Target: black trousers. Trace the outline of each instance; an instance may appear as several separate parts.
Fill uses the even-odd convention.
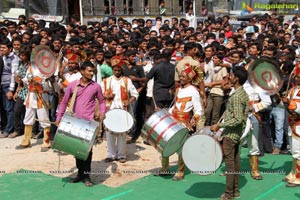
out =
[[[89,177],[91,172],[91,167],[92,155],[92,151],[91,151],[87,159],[87,160],[83,161],[85,160],[81,160],[77,158],[76,159],[76,166],[78,169],[78,176],[83,177]]]
[[[19,135],[23,135],[24,133],[24,126],[23,122],[25,114],[26,109],[24,104],[24,100],[23,100],[19,97],[17,97],[14,108],[14,131],[18,133]]]

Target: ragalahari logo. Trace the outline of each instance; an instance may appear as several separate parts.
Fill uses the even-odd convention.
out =
[[[299,7],[297,3],[272,3],[268,4],[260,3],[254,3],[253,8],[245,2],[242,2],[242,10],[241,15],[245,14],[250,13],[257,9],[258,10],[264,10],[268,11],[273,10],[277,11],[278,13],[282,13],[282,14],[286,13],[287,14],[291,12],[289,11],[294,11],[299,9]]]
[[[254,9],[249,5],[245,2],[242,2],[242,10],[246,10],[250,13],[254,11]]]

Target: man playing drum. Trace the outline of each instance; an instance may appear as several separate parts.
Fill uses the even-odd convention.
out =
[[[200,99],[200,95],[196,87],[191,84],[192,81],[196,74],[193,70],[191,66],[188,65],[187,64],[180,74],[180,85],[181,87],[176,90],[175,104],[169,111],[176,120],[184,124],[191,130],[193,125],[194,127],[199,120],[202,114],[203,109],[202,108]],[[178,170],[174,176],[172,180],[178,181],[184,179],[184,164],[182,156],[180,151],[178,161]],[[162,175],[167,174],[169,166],[169,157],[162,157],[162,167],[158,175]]]
[[[292,166],[292,171],[282,180],[288,183],[285,185],[288,187],[299,187],[300,185],[300,70],[298,67],[295,71],[295,74],[296,86],[289,91],[288,93],[288,97],[283,97],[282,100],[287,106],[288,111],[289,115],[289,125],[291,126],[292,132],[292,155],[293,159]]]
[[[100,119],[104,119],[105,113],[105,102],[100,85],[91,80],[94,74],[95,66],[89,61],[85,61],[80,68],[82,76],[79,80],[74,81],[69,84],[65,92],[65,95],[59,107],[56,123],[57,127],[65,112],[69,102],[76,87],[77,87],[76,99],[73,108],[74,116],[80,118],[88,120],[93,120],[95,112],[95,100],[97,99],[99,102],[99,113],[96,113],[96,117]],[[91,171],[92,151],[91,151],[86,161],[81,160],[76,157],[76,166],[78,169],[78,174],[75,178],[70,180],[71,183],[76,183],[83,180],[86,186],[90,187],[94,185],[93,184],[90,179],[89,175]]]
[[[207,103],[207,99],[205,91],[204,76],[203,70],[202,70],[200,66],[200,62],[194,59],[198,50],[197,47],[196,43],[192,42],[189,42],[184,45],[184,55],[183,59],[176,65],[174,80],[175,78],[175,84],[178,85],[180,84],[180,72],[185,68],[186,64],[188,64],[192,67],[196,74],[191,83],[193,85],[197,87],[200,93],[202,103],[203,107],[206,107]],[[204,125],[205,119],[204,114],[201,119],[199,121],[197,125],[197,130],[202,129]]]
[[[247,142],[249,151],[249,159],[251,170],[251,177],[255,180],[262,180],[263,178],[259,172],[259,165],[258,167],[259,160],[259,156],[262,155],[262,151],[259,147],[259,132],[263,122],[267,120],[268,111],[272,103],[270,95],[266,94],[255,88],[247,80],[243,86],[249,97],[250,103],[249,111],[247,121],[247,125],[241,139],[247,138]]]
[[[239,146],[240,142],[240,138],[242,134],[246,124],[248,114],[249,106],[249,98],[242,85],[244,84],[247,79],[247,71],[243,68],[237,68],[233,69],[233,73],[230,74],[230,80],[234,87],[235,93],[230,97],[228,101],[227,108],[224,114],[224,120],[222,123],[211,126],[211,130],[215,132],[219,130],[219,128],[224,128],[223,133],[223,143],[224,159],[227,173],[226,174],[226,186],[225,193],[221,195],[220,199],[225,200],[231,200],[240,196],[238,184],[239,180],[240,162]]]
[[[109,109],[122,109],[128,111],[130,110],[129,105],[133,102],[138,98],[139,94],[134,86],[132,82],[129,78],[123,76],[122,73],[123,60],[118,56],[114,56],[111,60],[111,64],[113,72],[113,76],[106,79],[101,83],[102,88],[104,92],[104,97],[106,101],[106,107]],[[126,133],[115,133],[109,130],[106,133],[107,139],[108,155],[104,162],[111,162],[115,160],[119,160],[119,162],[124,163],[126,162]],[[119,121],[115,121],[115,126],[118,126]]]
[[[24,137],[20,145],[15,148],[19,149],[26,148],[30,146],[30,141],[32,134],[32,130],[36,115],[40,121],[40,126],[44,129],[44,133],[43,144],[41,148],[41,152],[45,152],[49,150],[51,146],[50,141],[50,121],[48,113],[49,105],[49,97],[47,92],[50,88],[49,81],[44,80],[46,79],[41,73],[39,69],[34,65],[29,65],[26,76],[21,81],[20,76],[18,82],[28,88],[28,93],[26,98],[24,102],[26,109],[24,120],[25,129],[24,132]]]

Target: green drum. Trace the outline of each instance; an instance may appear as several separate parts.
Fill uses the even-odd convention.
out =
[[[168,111],[163,109],[151,115],[149,119],[145,123],[142,130],[142,137],[153,146],[160,152],[162,153],[162,156],[166,157],[170,156],[179,150],[180,150],[188,136],[188,130],[185,125],[181,123],[176,121]]]
[[[68,113],[65,113],[59,125],[55,136],[54,141],[52,148],[75,156],[77,158],[82,160],[86,160],[91,150],[95,140],[98,130],[99,122],[82,119],[75,117]]]

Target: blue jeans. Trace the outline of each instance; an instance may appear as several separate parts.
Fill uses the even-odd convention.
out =
[[[49,114],[50,114],[49,118],[51,122],[55,122],[56,120],[56,112],[58,105],[58,94],[53,92],[54,93],[50,93],[49,96],[50,107]],[[50,131],[50,136],[51,140],[53,140],[56,133],[57,127],[53,124],[51,124]]]
[[[284,125],[285,121],[287,116],[286,117],[286,113],[285,109],[277,106],[274,106],[270,114],[270,118],[274,120],[275,128],[275,134],[276,138],[275,140],[274,147],[278,148],[282,148],[281,147],[283,143],[284,127]]]
[[[2,85],[2,91],[3,107],[6,111],[7,121],[6,128],[5,126],[4,132],[9,134],[9,133],[13,132],[14,126],[14,101],[13,99],[9,100],[7,99],[6,95],[9,90],[9,85]]]

